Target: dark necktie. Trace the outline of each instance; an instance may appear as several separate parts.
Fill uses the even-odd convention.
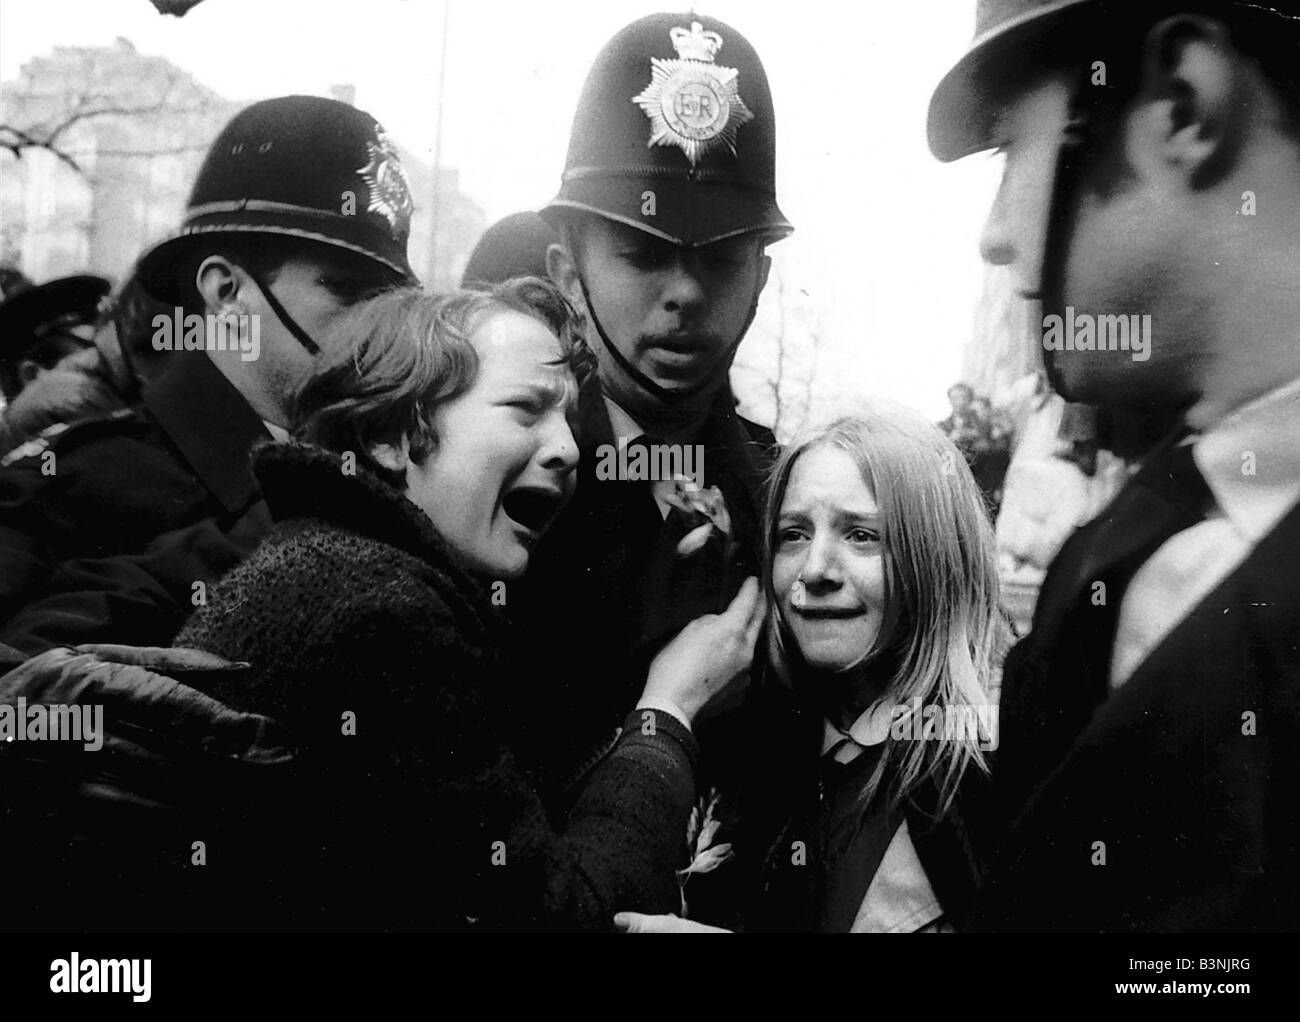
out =
[[[711,605],[701,606],[694,595],[698,572],[690,570],[706,559],[702,556],[688,563],[677,556],[677,546],[692,528],[692,517],[672,506],[664,517],[654,496],[656,481],[650,480],[636,485],[644,486],[646,495],[653,503],[654,513],[660,524],[649,541],[646,573],[641,582],[642,597],[641,628],[637,646],[654,646],[674,634],[693,617],[720,609]],[[628,443],[629,460],[637,447],[644,447],[651,454],[654,447],[665,443],[660,438],[643,433]],[[655,466],[661,460],[651,457],[648,464]]]
[[[1132,577],[1157,549],[1178,533],[1202,521],[1213,505],[1213,497],[1194,463],[1191,442],[1174,444],[1156,455],[1130,481],[1101,516],[1076,532],[1059,552],[1044,581],[1031,633],[1009,655],[1005,669],[999,757],[999,786],[1012,806],[1018,806],[1061,760],[1109,691],[1109,671],[1120,606]]]
[[[898,809],[890,809],[884,798],[876,796],[869,806],[862,801],[861,793],[885,749],[884,743],[859,748],[858,755],[847,763],[838,762],[833,755],[851,741],[846,738],[821,757],[821,790],[819,838],[823,861],[821,928],[826,932],[849,932],[874,877],[902,817]]]

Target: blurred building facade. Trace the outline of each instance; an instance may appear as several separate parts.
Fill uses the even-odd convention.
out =
[[[435,194],[433,168],[400,146],[399,151],[415,201],[410,249],[411,264],[424,282],[435,291],[457,288],[474,247],[487,225],[485,214],[480,206],[460,190],[460,174],[457,168],[442,167],[438,175],[438,186]]]
[[[0,265],[13,265],[38,282],[82,270],[121,281],[143,249],[173,231],[183,217],[187,197],[207,148],[226,122],[251,100],[226,100],[162,57],[139,54],[127,39],[106,47],[55,47],[53,54],[28,61],[15,80],[0,85],[0,163]],[[458,171],[443,167],[435,191],[433,169],[406,150],[400,150],[416,206],[412,227],[411,262],[423,279],[437,288],[455,283],[485,222],[480,207],[460,191]],[[336,98],[352,103],[354,87],[342,84],[332,90]],[[45,141],[54,133],[51,147],[21,146],[23,136]],[[436,199],[438,244],[432,243]]]

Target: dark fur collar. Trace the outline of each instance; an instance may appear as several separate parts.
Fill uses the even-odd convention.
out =
[[[295,519],[316,519],[402,549],[452,576],[458,583],[481,590],[482,586],[458,560],[426,514],[407,498],[360,465],[345,474],[343,458],[335,452],[301,441],[258,444],[253,453],[253,470],[274,519],[279,522]]]

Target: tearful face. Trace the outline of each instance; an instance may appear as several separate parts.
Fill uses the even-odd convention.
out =
[[[470,336],[480,361],[477,377],[470,389],[438,408],[433,419],[439,442],[422,465],[407,467],[407,497],[423,509],[455,552],[477,573],[495,579],[517,579],[526,569],[532,548],[572,495],[578,451],[570,423],[576,407],[577,385],[569,368],[561,363],[561,343],[546,325],[527,315],[510,310],[489,312]]]

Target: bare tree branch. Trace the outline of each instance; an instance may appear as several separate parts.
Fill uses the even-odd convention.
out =
[[[118,149],[100,148],[96,150],[97,155],[104,157],[157,157],[179,155],[195,152],[205,152],[210,146],[209,142],[198,143],[162,148],[138,149]],[[77,150],[72,150],[71,155],[77,155]]]
[[[188,106],[172,106],[172,101],[183,76],[174,69],[169,68],[164,84],[155,101],[138,104],[124,104],[116,97],[83,91],[70,99],[70,109],[54,126],[37,134],[37,126],[21,128],[8,124],[0,124],[0,133],[7,132],[13,139],[0,141],[0,148],[7,149],[18,159],[26,149],[42,149],[50,152],[80,175],[85,173],[70,149],[59,144],[60,137],[78,124],[94,118],[113,117],[140,117],[167,111],[180,115],[207,112],[213,105],[207,101]],[[207,146],[183,146],[174,149],[138,152],[139,156],[192,151]],[[84,81],[93,79],[93,60],[88,57],[84,60]],[[103,155],[137,155],[131,150],[103,150]]]
[[[22,130],[6,124],[0,124],[0,132],[6,132],[14,136],[14,141],[0,141],[0,148],[6,149],[12,153],[16,159],[21,159],[23,150],[33,148],[46,150],[50,152],[80,175],[84,175],[84,171],[71,155],[50,144],[46,141],[34,138],[28,133]]]
[[[66,118],[48,134],[43,144],[47,147],[53,148],[58,138],[77,123],[95,117],[121,115],[128,116],[155,113],[163,108],[163,98],[156,103],[138,107],[116,106],[79,110]]]

